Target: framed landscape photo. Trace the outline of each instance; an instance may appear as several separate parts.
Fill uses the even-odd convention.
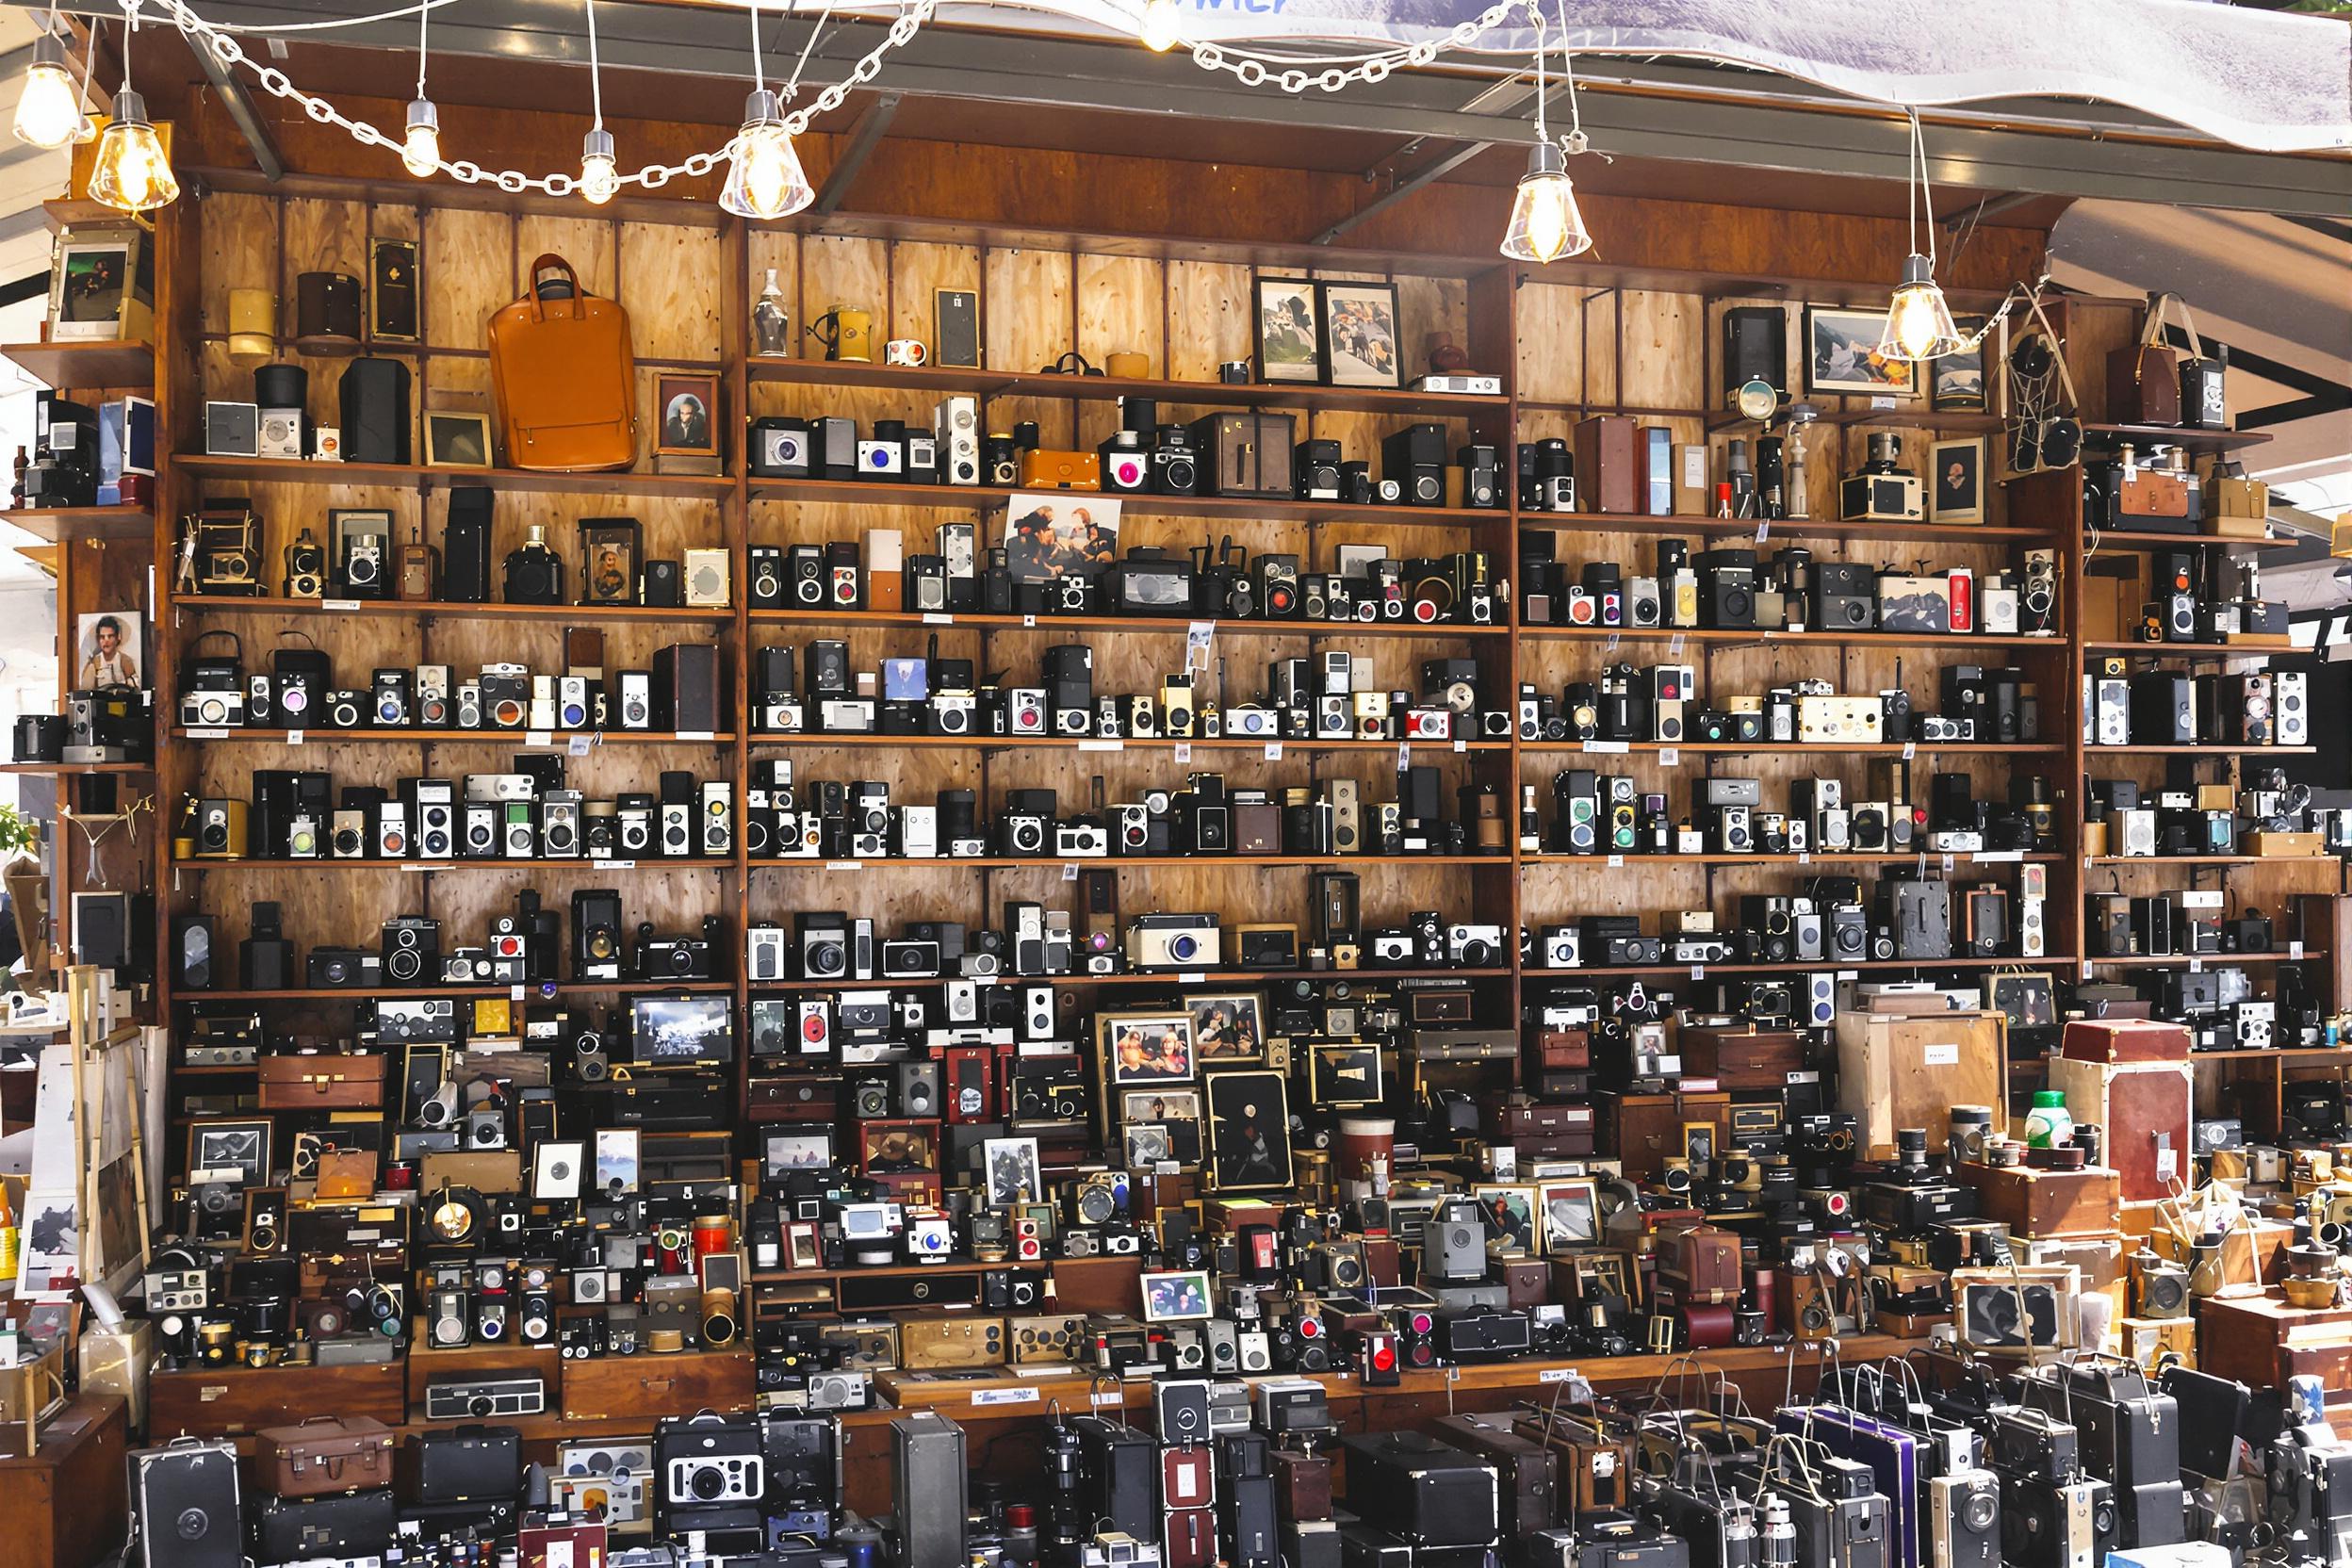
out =
[[[152,330],[152,258],[144,231],[129,226],[68,229],[56,241],[50,280],[49,335],[52,341],[104,341],[143,337]]]
[[[1809,305],[1805,307],[1807,391],[1817,394],[1871,395],[1909,398],[1915,395],[1915,365],[1908,360],[1882,357],[1876,350],[1886,328],[1886,312]]]
[[[1288,1188],[1293,1177],[1285,1075],[1278,1071],[1244,1069],[1211,1073],[1204,1082],[1208,1141],[1206,1167],[1210,1186],[1220,1193]]]
[[[1132,1089],[1119,1096],[1119,1115],[1122,1127],[1153,1126],[1164,1130],[1168,1156],[1187,1164],[1198,1164],[1201,1154],[1201,1104],[1199,1090],[1189,1086]]]
[[[1394,283],[1331,283],[1320,285],[1321,334],[1329,384],[1338,386],[1397,387],[1402,381],[1402,355],[1397,325],[1396,291]]]
[[[1105,1083],[1116,1089],[1158,1084],[1189,1083],[1197,1074],[1193,1021],[1189,1013],[1154,1010],[1140,1012],[1109,1012],[1097,1014],[1096,1027]]]
[[[1977,524],[1985,521],[1984,478],[1985,441],[1982,436],[1936,441],[1929,446],[1927,505],[1929,521],[1939,524]]]
[[[601,1128],[595,1131],[594,1177],[596,1192],[609,1199],[616,1199],[639,1190],[642,1158],[640,1130],[635,1128]]]
[[[1303,384],[1320,383],[1325,377],[1319,327],[1317,286],[1310,279],[1260,276],[1255,284],[1255,335],[1260,380],[1268,383]]]

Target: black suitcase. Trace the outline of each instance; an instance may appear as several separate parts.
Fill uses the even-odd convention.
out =
[[[519,1430],[512,1427],[466,1424],[449,1429],[423,1431],[415,1440],[416,1463],[414,1502],[433,1505],[490,1499],[511,1501],[520,1495],[522,1477]]]
[[[241,1568],[244,1559],[238,1465],[235,1446],[229,1442],[182,1439],[161,1447],[133,1451],[130,1456],[132,1513],[139,1545],[135,1561],[142,1568]]]
[[[1499,1535],[1500,1485],[1496,1471],[1488,1463],[1416,1431],[1359,1434],[1343,1438],[1348,1505],[1366,1525],[1402,1538],[1413,1546],[1416,1565],[1424,1548],[1493,1546]]]
[[[398,1511],[401,1527],[415,1526],[421,1538],[428,1543],[443,1539],[464,1540],[469,1530],[475,1538],[485,1541],[515,1532],[520,1506],[516,1497],[475,1499],[444,1503],[406,1505]]]
[[[261,1562],[277,1563],[319,1557],[349,1558],[378,1556],[395,1540],[398,1508],[389,1488],[299,1500],[269,1498],[256,1511],[254,1526],[254,1557]]]

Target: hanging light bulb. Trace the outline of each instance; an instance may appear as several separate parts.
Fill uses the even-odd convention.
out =
[[[1876,351],[1883,358],[1917,361],[1966,352],[1982,340],[1962,337],[1934,271],[1932,196],[1928,187],[1923,140],[1916,111],[1909,111],[1910,152],[1909,196],[1911,251],[1904,264],[1902,280],[1891,294],[1886,323]],[[1923,253],[1919,248],[1919,219],[1922,206],[1927,209],[1930,249]]]
[[[425,178],[436,172],[441,161],[438,142],[437,107],[428,99],[420,96],[408,106],[402,148],[402,163],[407,172],[415,177]]]
[[[44,31],[36,41],[34,56],[25,75],[12,127],[14,136],[22,142],[45,150],[60,149],[75,139],[84,120],[78,93],[67,66],[62,42],[53,34]]]
[[[116,94],[111,120],[99,137],[88,183],[89,196],[104,204],[135,214],[168,204],[181,192],[158,131],[149,122],[142,96],[126,86]]]
[[[615,160],[613,139],[609,132],[597,129],[585,133],[579,186],[580,196],[592,205],[603,205],[618,192],[620,181]]]
[[[763,220],[776,220],[803,210],[814,201],[814,194],[781,116],[779,100],[772,90],[758,89],[747,96],[744,122],[733,145],[729,172],[719,201],[725,209],[739,216]]]
[[[1502,255],[1544,264],[1589,250],[1592,241],[1581,217],[1560,147],[1546,139],[1531,147],[1527,170],[1518,184],[1511,217],[1500,248]]]
[[[1167,52],[1180,41],[1179,31],[1182,14],[1178,0],[1147,0],[1141,17],[1139,34],[1141,41],[1155,52]]]

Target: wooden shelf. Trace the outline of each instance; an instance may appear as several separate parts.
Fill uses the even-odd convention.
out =
[[[2292,547],[2303,542],[2294,536],[2270,535],[2259,538],[2219,536],[2202,533],[2175,533],[2147,531],[2093,530],[2085,533],[2086,549],[2094,550],[2108,546],[2135,548],[2222,547],[2253,549]]]
[[[608,860],[580,858],[457,858],[433,861],[400,859],[333,858],[172,858],[168,863],[169,870],[197,872],[260,872],[299,871],[308,873],[399,872],[429,874],[509,870],[563,871],[599,874],[635,870],[730,870],[738,863],[729,857],[647,857],[634,859]]]
[[[2203,756],[2227,758],[2305,755],[2316,754],[2314,745],[2293,746],[2272,745],[2249,746],[2195,743],[2191,744],[2088,744],[2082,750],[2091,755]]]
[[[1529,866],[1582,866],[1605,869],[1629,869],[1666,866],[1719,867],[1849,864],[1914,865],[1923,858],[1940,858],[1940,851],[1906,851],[1903,852],[1760,853],[1684,855],[1523,853],[1519,863]],[[1955,856],[1955,863],[1985,868],[2022,863],[2056,863],[2065,858],[2054,853],[2021,853],[1993,852]]]
[[[757,857],[747,862],[754,870],[792,869],[808,873],[849,873],[915,869],[958,870],[1055,869],[1074,865],[1086,868],[1142,869],[1225,867],[1266,869],[1298,867],[1337,868],[1366,866],[1510,867],[1511,860],[1507,852],[1479,855],[1367,855],[1352,854],[1253,856],[1240,855],[1048,857],[922,858],[886,857],[862,859]],[[662,866],[695,862],[663,860]]]
[[[1123,615],[1005,614],[822,609],[752,609],[748,615],[754,626],[804,626],[848,632],[866,628],[911,628],[1048,634],[1103,631],[1120,634],[1188,634],[1194,627],[1209,627],[1221,638],[1338,639],[1367,637],[1411,637],[1429,639],[1504,638],[1513,634],[1510,626],[1396,621],[1356,622]]]
[[[203,480],[237,480],[254,483],[422,488],[484,485],[505,493],[562,493],[604,496],[699,496],[716,499],[733,493],[734,481],[727,476],[664,475],[644,472],[543,472],[506,468],[478,468],[265,458],[190,453],[172,457],[173,467]]]
[[[16,762],[0,765],[0,774],[73,776],[90,775],[112,775],[121,776],[153,774],[155,766],[153,762],[69,763],[59,762]]]
[[[1082,757],[1119,751],[1170,751],[1182,745],[1197,750],[1259,750],[1278,744],[1286,752],[1395,752],[1403,741],[1225,738],[1210,739],[1132,738],[1118,740],[1074,740],[1056,736],[1030,737],[994,736],[975,737],[818,733],[756,734],[749,738],[755,746],[813,747],[905,747],[972,750],[1054,748]],[[1509,741],[1433,741],[1417,743],[1434,755],[1451,751],[1496,753],[1511,750]]]
[[[174,607],[205,616],[277,616],[353,615],[400,619],[536,620],[574,625],[628,624],[727,626],[736,618],[733,609],[649,607],[633,605],[540,605],[460,602],[181,595],[174,598]]]
[[[846,1279],[916,1278],[986,1270],[1007,1269],[1021,1272],[1041,1272],[1051,1268],[1053,1260],[1018,1260],[1010,1258],[989,1262],[968,1258],[948,1258],[926,1264],[854,1266],[831,1269],[756,1269],[752,1276],[754,1283],[823,1283]]]
[[[2198,662],[2222,662],[2235,659],[2316,657],[2314,650],[2292,646],[2137,642],[2120,641],[2094,641],[2082,644],[2084,656],[2116,656],[2157,659],[2181,659]]]
[[[1271,407],[1462,417],[1506,410],[1508,396],[1429,393],[1411,389],[1255,383],[1235,384],[1011,371],[978,368],[899,367],[882,364],[753,356],[746,363],[752,382],[895,391],[928,400],[951,394],[1105,401],[1124,397],[1149,398],[1164,403],[1209,408]]]
[[[1420,527],[1442,526],[1477,527],[1504,522],[1512,515],[1509,509],[1386,505],[1217,496],[1182,496],[1108,491],[1021,491],[1012,488],[850,481],[753,478],[749,485],[752,501],[915,507],[972,512],[1004,508],[1016,493],[1049,494],[1076,505],[1091,499],[1116,499],[1126,514],[1232,519],[1236,521],[1345,522],[1383,522]]]
[[[2176,448],[2196,454],[2225,453],[2268,443],[2274,438],[2268,432],[2216,431],[2145,425],[2085,422],[2082,426],[2085,448],[2108,449],[2129,443],[2140,453],[2154,446]]]
[[[2314,856],[2271,857],[2237,855],[2157,855],[2137,857],[2103,856],[2086,858],[2090,865],[2107,867],[2193,866],[2259,866],[2342,865],[2340,858],[2331,855]]]
[[[2055,537],[2057,531],[2046,528],[1903,522],[1853,522],[1810,518],[1772,521],[1765,543],[1813,538],[1978,543],[2042,542]],[[1573,532],[1702,533],[1711,535],[1756,535],[1758,519],[1730,519],[1681,514],[1562,513],[1522,510],[1516,514],[1521,529],[1550,529]]]
[[[0,346],[0,353],[49,388],[65,391],[153,389],[155,382],[155,354],[152,345],[143,341],[106,339],[24,343]]]
[[[1811,422],[1828,428],[1849,427],[1895,426],[1941,432],[1988,433],[2004,429],[2007,421],[2000,416],[1981,411],[1934,411],[1922,402],[1915,406],[1821,410]],[[1709,411],[1707,425],[1710,433],[1760,432],[1763,424],[1729,409]]]
[[[219,988],[175,991],[174,1001],[202,1002],[349,1001],[368,1003],[378,999],[510,997],[519,990],[528,1001],[549,997],[606,995],[627,991],[698,994],[723,994],[734,991],[733,980],[687,981],[627,978],[615,981],[564,982],[550,986],[400,986],[389,984],[338,988],[296,988],[267,989]]]
[[[2067,750],[2063,743],[1993,743],[1971,741],[1828,743],[1759,742],[1751,743],[1734,743],[1594,742],[1562,741],[1526,743],[1518,748],[1525,754],[1574,753],[1598,757],[1650,754],[1668,751],[1704,755],[1903,755],[1907,749],[1917,753],[1966,751],[1996,755],[2054,755]]]
[[[131,506],[94,506],[67,508],[13,508],[0,513],[0,519],[49,544],[62,544],[90,540],[152,542],[154,527],[153,514],[145,508]]]
[[[1366,966],[1351,970],[1311,970],[1305,969],[1123,972],[1110,974],[999,974],[994,984],[1129,988],[1156,987],[1197,989],[1204,986],[1254,986],[1285,979],[1345,980],[1359,986],[1405,981],[1502,979],[1514,972],[1511,968],[1397,967]],[[756,981],[752,983],[760,993],[923,988],[939,986],[939,975],[900,978]],[[1594,971],[1562,971],[1545,972],[1591,973]]]
[[[1667,973],[1688,973],[1694,977],[1798,975],[1821,972],[1849,973],[1890,973],[1935,970],[1972,970],[2015,968],[2027,963],[2061,966],[2068,961],[2059,955],[2028,961],[2013,954],[1987,957],[1965,956],[1938,958],[1841,961],[1834,959],[1773,962],[1728,962],[1699,965],[1669,962],[1638,966],[1587,966],[1564,968],[1525,967],[1520,973],[1528,984],[1551,980],[1572,981],[1579,978],[1634,976]]]
[[[593,745],[692,743],[729,745],[737,739],[730,731],[710,734],[676,732],[558,730],[550,732],[499,729],[468,731],[414,727],[392,728],[315,728],[294,731],[277,727],[229,727],[225,730],[195,731],[176,727],[169,732],[173,740],[195,740],[204,743],[242,743],[283,745],[290,743],[350,743],[490,744],[534,749],[564,748],[574,736],[587,736]],[[551,737],[542,743],[530,740],[534,733]],[[302,743],[288,743],[291,733],[302,735]]]
[[[2192,968],[2267,965],[2294,961],[2283,951],[2256,954],[2233,953],[2191,956],[2185,955],[2116,956],[2084,956],[2082,964],[2105,968]],[[2053,958],[2052,963],[2063,964],[2066,960]]]
[[[1618,628],[1568,626],[1520,626],[1515,634],[1526,641],[1609,642],[1614,640],[1654,642],[1680,639],[1688,643],[1714,646],[1771,645],[1962,647],[2001,652],[2064,650],[2068,645],[2063,636],[1977,633],[1914,633],[1876,630],[1854,631],[1745,629]]]

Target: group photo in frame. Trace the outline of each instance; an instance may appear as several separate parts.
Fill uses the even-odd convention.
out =
[[[1158,1010],[1099,1012],[1096,1017],[1097,1045],[1102,1059],[1104,1084],[1114,1089],[1151,1085],[1189,1083],[1198,1072],[1193,1019],[1189,1012]]]

